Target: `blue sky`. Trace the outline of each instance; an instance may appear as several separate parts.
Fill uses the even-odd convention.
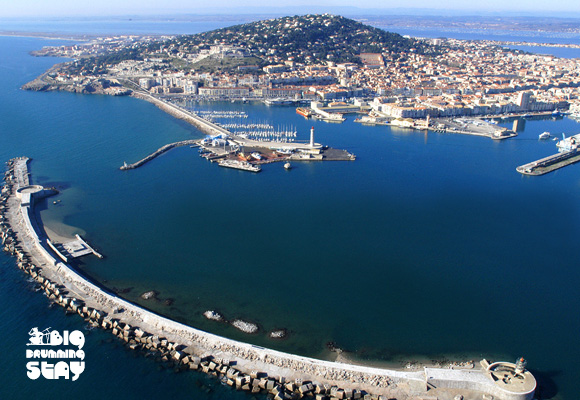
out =
[[[458,10],[473,15],[480,11],[491,12],[532,13],[559,13],[563,15],[580,13],[580,0],[560,0],[551,2],[544,0],[490,0],[473,2],[462,0],[359,0],[355,2],[351,0],[278,0],[274,2],[264,2],[264,0],[248,0],[244,1],[226,0],[99,0],[0,0],[0,17],[31,16],[72,16],[135,15],[201,13],[215,12],[226,13],[238,13],[242,10],[255,13],[264,10],[266,14],[276,12],[275,8],[264,8],[264,4],[273,7],[293,7],[292,10],[298,10],[310,6],[328,7],[331,13],[331,7],[343,7],[354,6],[363,9],[423,8],[441,10]]]

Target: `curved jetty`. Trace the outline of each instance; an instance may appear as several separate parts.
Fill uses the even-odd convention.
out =
[[[196,145],[198,142],[198,140],[185,140],[182,141],[171,143],[163,146],[157,150],[153,153],[135,163],[131,164],[125,164],[119,168],[122,170],[128,170],[137,168],[152,160],[157,157],[166,152],[176,147]]]
[[[318,399],[366,399],[379,400],[394,399],[407,400],[416,399],[487,398],[511,400],[532,400],[536,384],[534,377],[519,364],[482,362],[482,369],[458,369],[426,368],[416,371],[399,371],[332,362],[289,354],[217,336],[174,321],[137,306],[82,276],[68,264],[59,261],[57,257],[38,235],[40,221],[34,221],[33,206],[43,191],[37,187],[23,194],[22,188],[29,187],[27,157],[10,160],[5,178],[6,184],[0,195],[0,224],[2,244],[17,260],[18,267],[31,276],[39,284],[50,299],[65,308],[66,312],[78,314],[94,325],[110,331],[132,349],[153,354],[161,361],[171,363],[178,369],[194,369],[215,376],[230,386],[253,393],[266,393],[275,399],[296,399],[308,396]],[[500,374],[509,375],[510,380],[496,379]]]

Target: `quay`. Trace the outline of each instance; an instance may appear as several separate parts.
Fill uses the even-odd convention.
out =
[[[18,267],[33,278],[50,300],[63,307],[67,313],[78,314],[94,326],[110,331],[131,349],[157,355],[160,360],[172,363],[178,370],[197,370],[216,377],[231,387],[257,394],[261,393],[278,400],[314,397],[318,400],[345,399],[384,400],[408,400],[431,399],[436,400],[465,399],[532,400],[537,384],[532,374],[526,370],[523,358],[516,363],[482,361],[479,367],[453,369],[433,368],[411,371],[378,368],[321,360],[289,354],[217,336],[174,321],[127,301],[77,272],[70,264],[59,261],[40,238],[41,220],[34,221],[34,204],[50,193],[40,186],[31,186],[28,177],[27,157],[9,160],[0,199],[0,226],[3,249],[16,258]]]
[[[496,140],[503,140],[517,136],[517,133],[481,119],[482,118],[460,117],[455,118],[434,118],[431,126],[427,120],[423,129],[427,129],[427,127],[438,132],[444,132],[480,136],[487,137]]]
[[[90,254],[92,254],[102,259],[104,257],[95,250],[83,239],[77,233],[76,240],[71,240],[61,244],[55,244],[49,239],[47,239],[47,244],[64,262],[68,262],[72,258],[76,258],[84,256]]]

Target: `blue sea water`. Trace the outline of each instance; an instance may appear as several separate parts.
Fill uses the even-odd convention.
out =
[[[552,55],[556,57],[563,58],[569,58],[571,59],[576,58],[580,58],[580,48],[553,47],[547,46],[509,46],[510,48],[522,50],[530,53],[539,54]]]
[[[404,27],[400,26],[380,25],[379,28],[398,33],[402,35],[408,35],[413,37],[436,38],[443,37],[464,40],[481,40],[514,41],[544,43],[577,44],[580,39],[580,34],[572,32],[554,32],[523,30],[525,31],[511,30],[484,29],[448,28],[419,27],[413,26]]]
[[[89,17],[83,18],[79,17],[27,18],[0,18],[0,32],[26,32],[47,33],[53,35],[63,34],[68,35],[119,35],[123,34],[140,35],[168,35],[191,34],[248,22],[261,18],[257,16],[224,16],[211,17],[195,16],[170,16],[166,18],[156,17],[152,18],[137,16],[111,17]]]
[[[103,260],[87,258],[79,268],[110,287],[133,288],[124,296],[163,314],[229,337],[310,356],[328,357],[324,344],[330,340],[362,359],[392,362],[414,358],[481,357],[512,360],[523,354],[543,384],[545,398],[574,399],[579,378],[577,334],[580,329],[576,240],[579,232],[580,166],[571,166],[542,177],[523,177],[514,170],[516,166],[556,152],[554,143],[536,140],[541,131],[578,133],[580,126],[570,119],[529,120],[518,138],[497,142],[478,137],[416,132],[387,127],[365,127],[348,120],[343,125],[306,121],[291,108],[223,103],[190,105],[198,109],[244,110],[251,120],[296,127],[303,139],[314,124],[317,141],[356,153],[356,162],[298,163],[288,172],[278,164],[266,166],[260,175],[223,169],[200,158],[192,148],[177,148],[138,170],[119,172],[122,161],[133,162],[168,142],[202,136],[196,129],[171,117],[149,104],[135,99],[21,91],[19,87],[59,60],[29,57],[28,52],[56,41],[0,37],[0,121],[0,157],[5,160],[22,154],[33,158],[31,169],[34,182],[60,187],[59,204],[47,203],[41,217],[50,227],[63,233],[80,232],[107,257]],[[30,328],[84,329],[79,317],[67,317],[33,289],[12,259],[1,253],[0,286],[5,382],[0,388],[1,398],[101,398],[106,397],[145,398],[173,396],[200,398],[249,398],[197,373],[177,374],[126,350],[104,331],[87,332],[87,368],[78,382],[30,381],[26,376],[24,350]],[[225,325],[208,322],[200,314],[207,309],[217,309],[229,319],[242,318],[258,322],[263,330],[256,336],[246,336]],[[173,298],[172,306],[138,299],[142,291],[157,289],[161,300]],[[290,330],[288,341],[270,341],[264,333],[280,326]]]

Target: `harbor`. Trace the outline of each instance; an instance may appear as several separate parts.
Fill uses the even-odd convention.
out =
[[[319,142],[357,153],[357,164],[292,163],[295,168],[287,174],[280,163],[265,167],[259,177],[245,172],[235,174],[210,163],[185,146],[171,151],[131,173],[119,173],[118,166],[138,160],[167,143],[203,137],[192,127],[161,112],[147,102],[124,98],[22,92],[18,88],[26,78],[45,69],[52,60],[31,58],[27,52],[50,42],[11,40],[19,46],[6,46],[5,114],[2,153],[4,162],[18,154],[34,157],[31,167],[35,183],[59,188],[61,195],[48,201],[46,210],[39,208],[46,227],[61,221],[88,230],[80,234],[107,256],[104,260],[86,256],[81,271],[112,288],[135,288],[121,296],[139,304],[140,293],[155,289],[161,301],[142,302],[145,307],[221,336],[245,340],[225,323],[202,323],[205,309],[217,309],[228,319],[242,318],[260,325],[260,332],[246,337],[254,345],[325,359],[325,342],[333,341],[356,357],[390,362],[395,369],[417,360],[479,360],[479,354],[490,359],[512,361],[525,354],[540,386],[535,398],[562,399],[575,398],[578,366],[569,349],[575,347],[578,322],[571,313],[553,311],[578,308],[574,237],[578,237],[575,208],[579,195],[574,182],[580,163],[534,180],[515,172],[516,166],[557,152],[552,141],[537,141],[541,131],[579,133],[577,123],[567,118],[528,119],[516,139],[500,142],[473,136],[406,131],[389,127],[364,127],[353,123],[354,115],[341,125],[305,120],[289,107],[266,107],[254,100],[242,107],[257,121],[290,126],[305,134],[313,124]],[[225,398],[246,399],[252,396],[199,373],[177,373],[148,357],[137,357],[107,331],[94,330],[86,337],[91,379],[81,379],[66,391],[70,397],[97,399],[103,396]],[[83,318],[66,314],[37,292],[36,281],[29,283],[8,254],[2,254],[7,360],[21,360],[23,336],[32,326],[90,330]],[[30,381],[19,367],[6,371],[5,398],[33,397],[54,387],[55,381]],[[242,104],[197,102],[198,108],[241,109]],[[24,124],[10,105],[36,111],[28,116],[38,125]],[[278,327],[288,327],[288,338],[269,341],[267,333]],[[122,383],[122,388],[93,390],[95,381]],[[519,313],[485,312],[503,309],[505,295]],[[525,237],[524,241],[503,241],[502,237]],[[260,255],[245,249],[260,244]],[[172,307],[162,304],[167,297],[176,299]],[[545,269],[552,259],[559,259],[554,268]],[[551,242],[541,233],[550,230]],[[559,296],[549,294],[557,286]],[[231,251],[222,251],[225,242]]]
[[[313,126],[310,131],[310,137],[309,141],[297,139],[297,130],[288,128],[276,130],[270,123],[249,123],[245,124],[233,122],[225,124],[216,123],[218,119],[245,118],[249,117],[245,112],[235,111],[199,111],[191,112],[179,106],[152,96],[140,94],[137,97],[150,101],[165,111],[192,124],[205,133],[206,137],[200,140],[195,139],[176,142],[165,145],[137,162],[130,164],[124,163],[119,169],[124,170],[131,170],[139,167],[174,148],[183,146],[200,147],[200,156],[204,157],[211,161],[217,161],[220,166],[253,172],[259,172],[263,169],[258,165],[282,161],[356,161],[356,156],[348,151],[334,149],[315,142]]]
[[[515,363],[481,361],[477,367],[452,369],[428,368],[417,371],[403,371],[327,361],[294,355],[217,336],[174,321],[129,302],[77,272],[70,264],[60,261],[42,240],[42,221],[31,222],[35,204],[45,197],[44,187],[36,185],[33,191],[28,178],[27,158],[9,160],[1,200],[3,220],[0,224],[4,249],[18,259],[18,266],[42,287],[48,298],[72,314],[77,314],[94,326],[109,331],[132,350],[157,354],[180,370],[197,370],[221,379],[226,385],[252,393],[266,393],[276,399],[296,399],[314,396],[319,399],[385,399],[447,398],[478,399],[484,397],[510,400],[532,400],[536,386],[535,378],[527,369],[523,359]],[[498,374],[506,378],[498,381]]]

